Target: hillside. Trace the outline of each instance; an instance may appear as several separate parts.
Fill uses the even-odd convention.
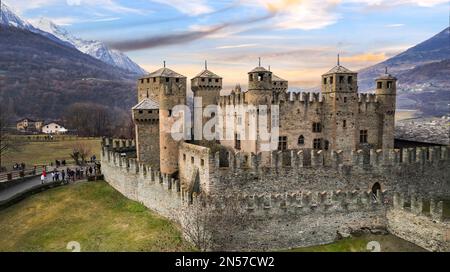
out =
[[[77,102],[92,102],[108,106],[112,108],[116,107],[127,111],[136,101],[135,92],[136,76],[130,74],[124,70],[116,68],[85,54],[71,47],[62,44],[41,35],[19,28],[2,26],[0,33],[0,100],[4,105],[8,105],[15,113],[19,117],[43,118],[48,119],[60,118],[66,107]]]
[[[368,91],[374,88],[374,79],[384,72],[385,67],[388,67],[390,73],[394,75],[398,78],[398,105],[403,108],[418,109],[425,115],[442,115],[447,113],[450,99],[450,28],[446,28],[435,36],[413,47],[402,53],[376,65],[361,70],[358,75],[359,83],[359,87],[361,91]]]

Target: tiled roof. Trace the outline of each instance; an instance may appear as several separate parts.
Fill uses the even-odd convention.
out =
[[[145,76],[145,78],[150,77],[165,77],[180,78],[184,78],[186,77],[182,75],[177,73],[170,69],[163,67],[165,68],[161,68],[154,72],[150,73],[150,74]]]
[[[356,73],[340,65],[338,65],[336,66],[326,73],[324,75],[332,74],[337,73]]]
[[[146,98],[132,108],[133,110],[136,109],[140,110],[155,109],[159,109],[159,103],[156,101],[150,98]]]
[[[206,69],[204,70],[194,77],[197,78],[215,78],[220,79],[221,77]]]
[[[250,71],[250,73],[257,72],[271,72],[269,71],[263,67],[258,67],[254,68],[254,69]]]
[[[287,82],[287,80],[285,80],[279,77],[274,74],[272,74],[272,81],[280,81]]]

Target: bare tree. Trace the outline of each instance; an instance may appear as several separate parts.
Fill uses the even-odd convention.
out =
[[[197,196],[194,196],[191,204],[185,205],[181,215],[181,219],[185,238],[192,243],[197,248],[202,251],[215,250],[222,250],[226,248],[228,244],[233,242],[235,233],[241,229],[246,219],[245,213],[241,206],[241,201],[235,197],[230,197],[212,200],[201,193]]]
[[[8,153],[13,152],[17,152],[21,149],[23,142],[19,138],[12,135],[9,126],[12,116],[11,112],[7,108],[0,107],[0,173],[3,169],[2,164],[2,158]]]
[[[87,146],[80,143],[79,143],[72,145],[72,151],[70,154],[70,155],[74,160],[76,165],[81,165],[85,163],[87,158],[92,152],[91,148]]]

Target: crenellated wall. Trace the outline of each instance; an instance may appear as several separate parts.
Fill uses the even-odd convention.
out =
[[[421,196],[413,195],[406,197],[402,194],[396,193],[394,196],[394,202],[392,208],[387,211],[387,225],[389,232],[399,237],[422,247],[430,251],[437,251],[450,252],[450,222],[448,218],[444,218],[443,209],[443,202],[432,199],[426,202]]]
[[[212,204],[218,207],[227,203],[227,199],[237,199],[238,205],[245,213],[245,222],[231,235],[235,238],[231,239],[226,231],[216,234],[215,240],[220,246],[215,250],[266,250],[308,246],[333,242],[344,233],[351,233],[362,228],[376,229],[387,228],[389,219],[394,235],[398,224],[410,224],[402,220],[400,212],[390,213],[391,217],[386,217],[387,208],[399,202],[398,198],[393,199],[393,192],[416,192],[418,196],[436,195],[449,197],[448,170],[449,151],[447,147],[397,150],[391,150],[386,154],[379,150],[354,151],[351,164],[343,164],[341,151],[330,152],[330,160],[325,159],[323,151],[309,151],[269,152],[269,164],[261,160],[262,154],[228,153],[225,162],[218,153],[212,155],[209,148],[186,143],[182,143],[179,150],[180,180],[176,180],[130,158],[123,157],[111,147],[104,146],[102,152],[102,171],[107,182],[128,198],[138,201],[160,214],[177,222],[186,228],[185,219],[190,217],[192,199],[197,195],[193,185],[198,181],[200,191],[206,193]],[[373,183],[379,183],[380,187],[373,189]],[[414,208],[421,204],[413,204]]]

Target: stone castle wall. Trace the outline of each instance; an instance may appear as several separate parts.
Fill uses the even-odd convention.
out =
[[[387,225],[389,232],[401,238],[411,242],[424,248],[431,251],[437,251],[450,252],[450,220],[443,218],[443,201],[438,202],[431,198],[428,211],[424,209],[424,203],[422,197],[411,196],[406,200],[402,194],[396,194],[394,197],[394,204],[392,208],[387,211]],[[404,207],[407,200],[410,207]]]

